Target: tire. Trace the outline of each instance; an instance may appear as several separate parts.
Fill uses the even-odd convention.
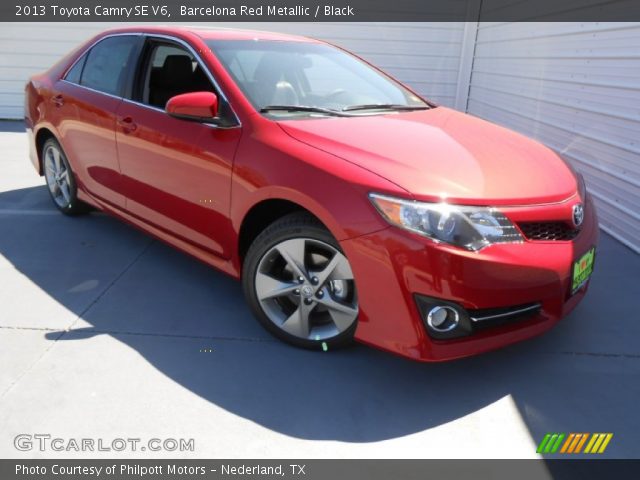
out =
[[[41,156],[43,164],[43,169],[48,189],[54,204],[62,213],[72,216],[87,213],[90,209],[89,205],[81,201],[77,197],[77,184],[73,172],[66,156],[60,144],[54,139],[50,138],[44,144],[42,148]]]
[[[328,350],[346,346],[352,342],[357,323],[358,310],[357,293],[351,268],[338,243],[322,224],[309,214],[301,213],[292,213],[274,222],[255,239],[246,255],[243,267],[243,287],[246,299],[259,322],[274,336],[290,344],[303,348]]]

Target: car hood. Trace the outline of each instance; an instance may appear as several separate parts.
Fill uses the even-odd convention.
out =
[[[409,192],[417,199],[434,200],[445,198],[449,201],[477,205],[521,205],[560,202],[577,193],[577,183],[573,172],[553,151],[539,143],[519,134],[475,117],[442,107],[429,110],[376,115],[281,121],[280,125],[287,134],[302,142],[356,164],[383,177]]]

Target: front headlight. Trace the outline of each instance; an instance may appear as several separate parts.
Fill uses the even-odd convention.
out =
[[[495,243],[511,243],[523,241],[522,236],[510,220],[500,212],[492,208],[482,207],[458,206],[445,203],[431,203],[411,201],[372,193],[369,196],[372,202],[385,219],[391,224],[426,236],[434,240],[450,244],[470,250],[477,251],[488,245]]]

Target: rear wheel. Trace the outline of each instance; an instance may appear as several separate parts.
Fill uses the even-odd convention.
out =
[[[289,343],[306,348],[335,348],[351,342],[357,325],[358,307],[357,293],[351,267],[333,236],[316,220],[308,214],[294,213],[275,222],[259,235],[250,247],[243,267],[243,287],[250,306],[260,322],[275,336]]]
[[[77,198],[77,185],[74,176],[67,158],[58,142],[52,138],[44,143],[42,150],[43,167],[46,181],[48,188],[54,203],[59,210],[65,214],[70,215],[75,215],[84,213],[90,210],[89,206]]]

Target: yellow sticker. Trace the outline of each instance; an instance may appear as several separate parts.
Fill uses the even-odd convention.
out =
[[[594,260],[595,256],[595,247],[592,248],[573,264],[572,290],[572,294],[581,288],[587,282],[593,271]]]

